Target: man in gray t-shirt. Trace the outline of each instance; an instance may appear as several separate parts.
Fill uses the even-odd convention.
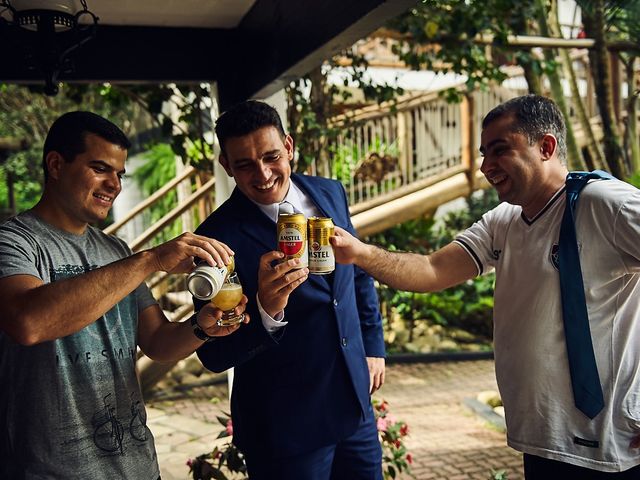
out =
[[[217,327],[216,322],[223,312],[208,305],[188,322],[172,323],[167,320],[143,280],[154,271],[186,272],[193,268],[196,255],[213,265],[227,264],[233,252],[222,242],[188,233],[162,245],[133,255],[125,243],[88,224],[105,219],[119,191],[129,142],[121,130],[105,119],[89,112],[69,112],[54,122],[45,141],[43,159],[45,182],[43,196],[34,208],[0,224],[0,386],[0,479],[36,478],[157,480],[159,472],[152,434],[146,426],[146,414],[135,370],[137,347],[156,361],[173,361],[187,356],[206,341],[234,332],[238,327]],[[244,311],[245,297],[237,312]]]

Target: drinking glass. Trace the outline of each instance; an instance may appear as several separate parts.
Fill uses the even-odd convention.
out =
[[[243,293],[242,287],[237,273],[233,272],[225,280],[220,290],[211,300],[212,304],[223,311],[223,315],[217,322],[217,326],[230,326],[242,322],[244,318],[244,314],[236,315],[234,311],[235,307],[240,303]]]

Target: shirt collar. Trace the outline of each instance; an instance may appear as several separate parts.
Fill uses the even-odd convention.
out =
[[[289,189],[283,201],[290,203],[296,211],[303,211],[302,192],[294,183],[290,177],[289,182]],[[275,222],[277,222],[278,216],[278,209],[279,203],[275,203],[266,205],[254,202],[264,214]]]

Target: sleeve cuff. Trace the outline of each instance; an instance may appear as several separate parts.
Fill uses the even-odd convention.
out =
[[[274,332],[287,325],[289,323],[284,320],[284,311],[279,312],[274,318],[269,315],[263,308],[260,302],[258,294],[256,294],[256,300],[262,323],[265,328],[269,333]]]

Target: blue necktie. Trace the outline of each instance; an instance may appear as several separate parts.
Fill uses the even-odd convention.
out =
[[[564,328],[575,406],[592,420],[604,407],[603,395],[594,354],[587,309],[573,214],[579,194],[590,179],[609,179],[614,177],[605,172],[597,170],[593,172],[569,172],[566,181],[566,204],[560,231],[558,256]]]

